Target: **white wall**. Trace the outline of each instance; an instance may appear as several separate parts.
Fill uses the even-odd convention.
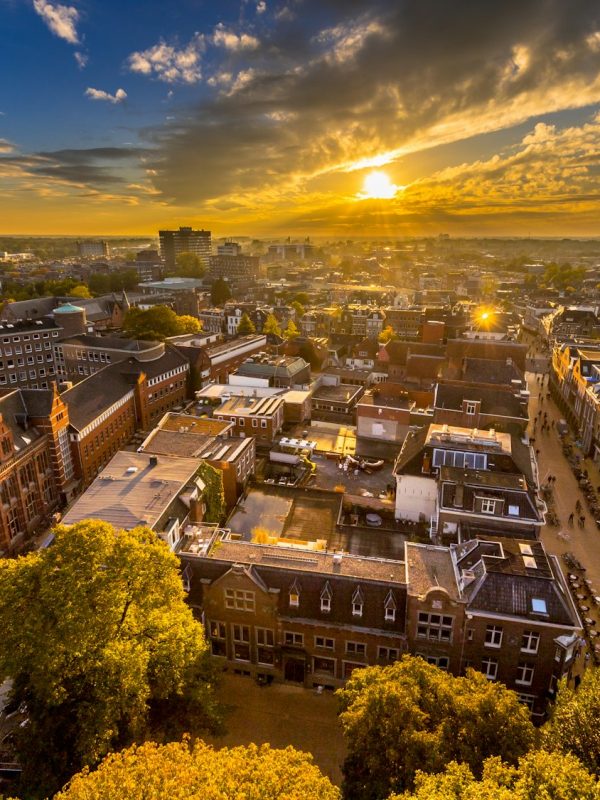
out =
[[[396,519],[406,519],[414,521],[419,521],[421,513],[429,521],[436,512],[437,492],[437,484],[435,479],[411,475],[400,475],[395,477],[397,482],[396,493],[396,502],[395,515]]]

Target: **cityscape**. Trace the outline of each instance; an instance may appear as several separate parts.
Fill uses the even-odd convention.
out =
[[[489,800],[598,800],[600,796],[600,265],[600,6],[591,0],[471,3],[466,0],[253,0],[138,2],[118,6],[111,0],[5,0],[0,6],[5,41],[0,116],[0,795],[8,800]]]

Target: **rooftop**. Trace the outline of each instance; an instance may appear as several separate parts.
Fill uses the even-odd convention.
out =
[[[283,404],[283,400],[280,396],[264,397],[261,398],[236,395],[224,401],[222,405],[218,408],[216,413],[225,415],[229,414],[251,416],[266,416],[274,414]]]
[[[0,332],[3,336],[31,331],[50,330],[48,329],[56,330],[60,328],[57,322],[53,319],[49,317],[43,317],[40,319],[23,319],[12,322],[0,322]]]
[[[432,589],[440,588],[446,590],[453,600],[458,600],[460,596],[456,579],[456,575],[450,551],[447,547],[412,543],[406,542],[405,547],[406,569],[409,593],[422,596]]]
[[[164,346],[162,342],[147,340],[136,340],[111,336],[99,336],[83,334],[67,338],[60,343],[63,344],[90,348],[119,350],[132,353],[150,350],[157,347],[164,351]]]
[[[321,385],[314,391],[312,396],[313,400],[323,400],[333,402],[349,402],[356,399],[363,391],[363,387],[347,384],[341,384],[337,385]]]
[[[458,446],[465,447],[469,450],[511,454],[511,434],[490,430],[471,429],[462,427],[434,423],[429,426],[425,444],[431,446],[449,448]]]
[[[119,529],[131,529],[139,525],[155,526],[169,506],[182,492],[195,475],[201,463],[199,459],[166,456],[154,457],[139,453],[119,451],[84,493],[74,504],[62,520],[65,525],[71,525],[86,519],[99,519],[110,523]]]

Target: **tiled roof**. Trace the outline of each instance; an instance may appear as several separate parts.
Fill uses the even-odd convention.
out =
[[[462,411],[463,400],[480,401],[481,413],[493,416],[527,419],[526,404],[512,392],[508,390],[492,389],[478,385],[469,386],[462,384],[446,384],[442,382],[437,386],[435,407]]]

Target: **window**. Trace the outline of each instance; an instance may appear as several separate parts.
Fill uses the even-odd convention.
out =
[[[476,412],[476,402],[470,401],[466,401],[466,414],[469,415],[474,415]]]
[[[233,589],[225,589],[225,602],[226,608],[231,609],[254,612],[255,608],[255,594],[253,591],[249,591]]]
[[[388,593],[384,602],[384,617],[385,621],[395,621],[396,615],[396,604],[394,595],[391,589]]]
[[[536,697],[535,695],[519,693],[517,696],[518,700],[529,708],[530,711],[533,711],[535,703]]]
[[[502,627],[492,625],[488,625],[486,629],[485,640],[485,645],[488,647],[500,648],[502,643],[503,631]]]
[[[319,673],[335,677],[335,659],[319,657],[314,656],[313,659],[313,673]]]
[[[347,654],[365,656],[366,654],[366,644],[361,642],[347,641],[345,651]]]
[[[257,428],[258,426],[258,420],[254,418],[252,420],[252,426],[253,428]]]
[[[526,662],[520,662],[517,668],[517,674],[516,683],[519,684],[529,686],[533,683],[534,670],[534,666]]]
[[[532,598],[531,602],[532,606],[532,612],[542,614],[547,614],[547,608],[545,599],[536,598]]]
[[[533,631],[524,631],[522,636],[521,645],[521,651],[524,652],[536,654],[538,650],[540,638],[540,634]]]
[[[261,428],[267,428],[267,420],[263,419],[261,421]]]
[[[232,627],[233,633],[233,650],[234,660],[250,661],[250,648],[249,644],[250,640],[250,626],[234,624]]]
[[[511,516],[519,516],[520,510],[518,505],[509,505],[508,508],[508,514]]]
[[[482,659],[481,670],[488,680],[492,681],[496,679],[497,675],[498,667],[498,661],[491,658],[487,657]]]
[[[481,509],[482,513],[490,514],[494,514],[496,506],[496,501],[492,499],[487,498],[483,498],[481,502]]]
[[[432,640],[450,642],[452,637],[452,632],[453,618],[449,616],[419,612],[418,616],[417,637]]]
[[[461,452],[449,450],[434,449],[432,462],[434,467],[451,466],[462,468],[466,468],[487,469],[487,455],[468,452]]]
[[[331,609],[332,591],[329,582],[326,582],[320,595],[320,604],[321,612],[325,613],[329,613]]]
[[[256,641],[257,645],[267,647],[274,647],[274,632],[272,629],[262,628],[256,628]]]
[[[399,648],[396,648],[384,646],[379,646],[377,652],[377,657],[379,661],[385,661],[392,662],[398,660],[400,656]]]
[[[224,622],[214,621],[209,624],[211,640],[211,651],[213,656],[227,657],[226,640],[226,626]]]
[[[429,664],[431,664],[443,670],[448,670],[449,666],[449,657],[445,656],[436,656],[417,654],[422,658]]]
[[[289,646],[304,647],[304,634],[290,631],[286,631],[284,634],[284,643]]]
[[[315,647],[323,649],[327,649],[332,650],[334,649],[335,640],[332,638],[320,636],[315,636]]]
[[[364,598],[360,587],[357,587],[354,592],[352,599],[352,615],[355,617],[362,617],[363,611],[364,602]]]

